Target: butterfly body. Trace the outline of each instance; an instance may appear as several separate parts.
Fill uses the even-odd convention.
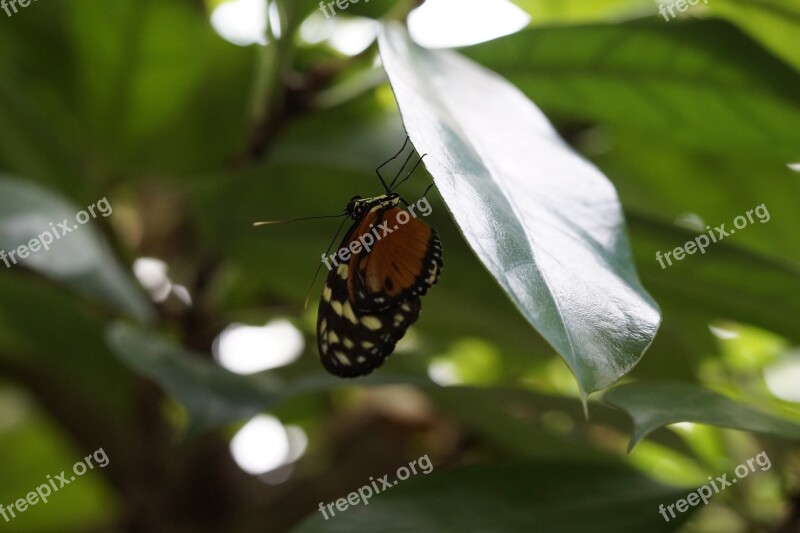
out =
[[[368,374],[383,363],[409,328],[418,318],[421,306],[420,298],[438,281],[442,266],[441,244],[435,230],[417,218],[410,205],[407,212],[399,206],[400,198],[395,192],[371,198],[353,197],[344,210],[354,222],[343,240],[338,253],[331,256],[330,269],[320,301],[317,324],[318,349],[324,367],[336,376],[353,377]]]

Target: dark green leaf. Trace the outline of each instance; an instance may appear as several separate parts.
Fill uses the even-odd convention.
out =
[[[619,458],[600,446],[591,436],[593,430],[599,427],[612,428],[622,434],[627,431],[628,420],[625,414],[605,404],[593,401],[588,403],[588,422],[580,401],[576,398],[542,394],[526,389],[445,387],[427,389],[426,392],[439,408],[486,441],[521,458],[539,460],[606,462],[619,462]],[[672,432],[664,431],[653,435],[654,441],[689,455],[684,443]]]
[[[731,25],[716,20],[669,24],[660,19],[612,26],[535,28],[464,50],[467,55],[507,77],[519,87],[551,117],[597,121],[663,138],[675,139],[694,148],[703,148],[729,154],[754,153],[785,163],[800,159],[800,130],[794,126],[800,121],[800,75],[768,53]]]
[[[230,422],[246,419],[264,410],[272,407],[283,398],[291,395],[330,390],[347,384],[340,379],[326,374],[308,377],[288,385],[273,375],[264,373],[249,375],[234,374],[212,362],[208,356],[188,351],[160,337],[157,333],[143,330],[121,323],[115,323],[108,328],[107,339],[112,350],[127,365],[136,372],[153,380],[180,402],[187,410],[189,418],[188,432],[192,434]],[[362,385],[388,384],[401,382],[414,383],[413,379],[407,380],[384,374],[360,381]]]
[[[319,511],[294,531],[298,533],[324,532],[371,533],[378,531],[389,533],[417,531],[429,533],[463,531],[474,533],[490,532],[587,533],[610,531],[617,533],[665,532],[672,531],[689,516],[683,515],[667,524],[658,512],[658,505],[672,503],[685,492],[658,484],[626,468],[585,463],[520,463],[516,464],[471,467],[441,472],[435,469],[427,476],[421,472],[416,476],[372,497],[366,506],[362,504],[342,512],[325,520]]]
[[[117,262],[111,250],[94,225],[99,222],[91,221],[84,225],[77,225],[77,213],[82,210],[39,186],[0,175],[0,249],[9,254],[15,250],[15,255],[0,261],[0,268],[28,268],[56,281],[63,283],[81,294],[98,299],[142,321],[150,321],[153,317],[153,310],[143,293],[134,283],[129,275]],[[19,259],[19,247],[28,246],[32,239],[39,239],[38,251],[32,252],[26,259]],[[63,235],[65,230],[59,227],[65,220],[70,233]],[[97,217],[102,218],[99,206],[94,210]],[[49,239],[52,243],[45,249],[43,243]],[[108,206],[113,210],[113,204],[110,200]]]
[[[121,323],[109,327],[107,336],[110,347],[122,361],[138,373],[155,381],[185,406],[188,412],[190,433],[225,423],[248,418],[256,414],[277,398],[278,384],[263,375],[241,376],[228,371],[211,362],[208,357],[190,352],[162,339],[155,333],[143,331]]]
[[[632,237],[637,244],[636,251],[643,277],[664,306],[693,313],[705,313],[707,323],[715,319],[728,319],[761,326],[800,341],[800,331],[797,326],[797,317],[800,313],[800,269],[794,265],[774,260],[734,246],[735,236],[710,246],[705,254],[686,255],[682,261],[673,261],[671,266],[662,258],[663,270],[656,258],[656,252],[664,253],[694,240],[698,233],[646,217],[634,215],[630,217]],[[756,233],[760,228],[754,227],[748,230]]]
[[[769,434],[800,440],[800,425],[768,414],[704,388],[687,383],[669,382],[660,383],[638,382],[618,386],[604,394],[604,401],[626,411],[633,418],[634,428],[629,446],[629,450],[650,432],[662,426],[678,422],[691,422]]]
[[[754,38],[760,41],[775,54],[794,66],[795,70],[800,70],[800,49],[797,45],[797,39],[800,32],[800,1],[796,0],[750,1],[744,0],[714,0],[706,3],[709,9],[739,26]]]

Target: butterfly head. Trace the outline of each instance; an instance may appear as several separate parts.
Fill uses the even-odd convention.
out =
[[[353,220],[358,220],[368,211],[377,206],[397,205],[399,202],[399,194],[395,193],[391,193],[383,195],[369,198],[363,198],[359,196],[354,196],[347,204],[345,210],[346,214]]]

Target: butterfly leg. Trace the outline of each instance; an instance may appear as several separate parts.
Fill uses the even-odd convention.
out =
[[[422,162],[424,158],[428,155],[426,154],[421,156],[417,162],[408,174],[399,182],[394,187],[394,182],[396,179],[392,181],[393,188],[399,188],[400,185],[410,178]],[[402,168],[401,171],[402,173]]]
[[[386,192],[389,193],[391,192],[390,188],[387,186],[385,181],[380,172],[381,169],[396,159],[405,151],[406,147],[410,140],[408,136],[407,136],[400,151],[391,158],[376,168],[376,172]]]

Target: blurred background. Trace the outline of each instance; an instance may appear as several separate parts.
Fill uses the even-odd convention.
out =
[[[652,530],[700,532],[800,531],[800,448],[780,438],[684,422],[658,430],[626,454],[631,422],[623,412],[593,401],[586,421],[576,383],[564,362],[522,317],[468,248],[434,189],[429,195],[434,211],[426,220],[442,235],[445,268],[439,283],[424,300],[422,314],[382,369],[368,378],[345,382],[324,374],[313,339],[320,280],[304,310],[306,290],[338,222],[322,220],[253,229],[252,221],[338,213],[352,196],[382,193],[374,169],[400,148],[406,135],[377,53],[378,17],[407,20],[412,37],[426,47],[454,47],[515,83],[547,114],[567,142],[602,169],[621,194],[639,275],[665,314],[661,330],[632,378],[696,382],[772,414],[800,423],[800,152],[799,2],[795,1],[708,0],[666,21],[653,0],[451,0],[359,2],[328,16],[311,0],[65,0],[0,11],[0,249],[8,250],[104,198],[113,208],[17,266],[0,265],[0,502],[7,506],[101,447],[111,460],[10,521],[0,520],[0,530],[26,532],[335,531],[347,531],[360,509],[325,522],[316,509],[427,453],[435,470],[392,489],[405,499],[368,530],[404,530],[389,522],[446,501],[449,493],[415,488],[422,479],[472,466],[535,465],[523,483],[508,471],[508,490],[531,491],[514,504],[518,513],[551,506],[551,496],[592,504],[598,531],[637,531],[637,524],[656,524]],[[774,465],[668,525],[656,510],[765,449]],[[653,257],[764,202],[772,218],[664,270]],[[677,496],[648,502],[607,496],[634,482],[646,487],[671,487]],[[571,507],[536,518],[541,531],[559,531]],[[404,197],[417,199],[431,182],[422,170],[404,186]],[[469,509],[490,492],[475,473]],[[530,530],[519,525],[475,525],[476,532]],[[441,523],[416,530],[451,531]]]

